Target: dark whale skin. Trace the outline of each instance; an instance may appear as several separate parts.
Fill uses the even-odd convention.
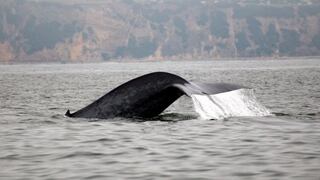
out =
[[[119,86],[87,106],[73,113],[68,110],[65,115],[69,117],[84,118],[91,118],[106,119],[116,117],[131,117],[150,118],[158,115],[162,112],[175,101],[183,95],[200,94],[215,94],[239,89],[244,87],[236,85],[222,83],[214,84],[192,83],[177,75],[165,72],[156,72],[144,75],[131,80]]]

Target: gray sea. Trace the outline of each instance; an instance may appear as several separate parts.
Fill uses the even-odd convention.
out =
[[[203,61],[126,62],[109,62],[97,64],[62,64],[0,65],[0,179],[145,179],[297,179],[320,180],[320,59],[309,60]],[[234,83],[252,87],[258,100],[271,111],[273,115],[264,117],[234,117],[221,120],[203,120],[198,118],[190,98],[182,97],[161,115],[152,121],[118,118],[105,120],[87,119],[74,119],[63,117],[68,108],[72,111],[78,110],[119,85],[133,78],[154,71],[165,71],[177,74],[188,80],[207,82],[221,82]]]

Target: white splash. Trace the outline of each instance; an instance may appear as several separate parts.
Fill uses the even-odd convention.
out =
[[[257,100],[252,89],[241,89],[228,92],[212,95],[199,95],[195,94],[191,95],[195,109],[202,119],[222,119],[230,117],[239,116],[266,116],[271,114],[269,110],[261,104]]]

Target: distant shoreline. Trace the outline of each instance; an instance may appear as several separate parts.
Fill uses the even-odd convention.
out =
[[[20,61],[0,62],[0,65],[10,65],[29,64],[83,64],[98,63],[96,64],[103,63],[111,62],[115,63],[119,63],[150,62],[159,62],[180,61],[184,61],[188,62],[197,61],[268,61],[273,60],[271,61],[277,60],[275,61],[290,60],[300,60],[304,59],[309,60],[320,60],[320,56],[303,56],[299,57],[251,57],[225,58],[215,58],[209,59],[201,58],[197,59],[183,58],[168,58],[158,59],[154,58],[134,59],[125,58],[121,59],[112,59],[105,61],[40,61],[24,61],[26,62]]]

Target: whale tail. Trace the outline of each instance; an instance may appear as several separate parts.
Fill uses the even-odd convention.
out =
[[[72,113],[71,115],[69,108],[65,114],[66,117],[72,117]]]
[[[184,94],[192,98],[196,111],[205,119],[219,119],[234,116],[252,116],[268,114],[268,111],[258,104],[253,96],[251,88],[239,85],[224,83],[212,83],[190,82],[174,74],[163,72],[156,72],[144,75],[131,80],[117,87],[87,106],[73,113],[68,110],[65,114],[66,117],[94,118],[105,119],[116,117],[139,117],[148,118],[156,116],[162,112]]]

